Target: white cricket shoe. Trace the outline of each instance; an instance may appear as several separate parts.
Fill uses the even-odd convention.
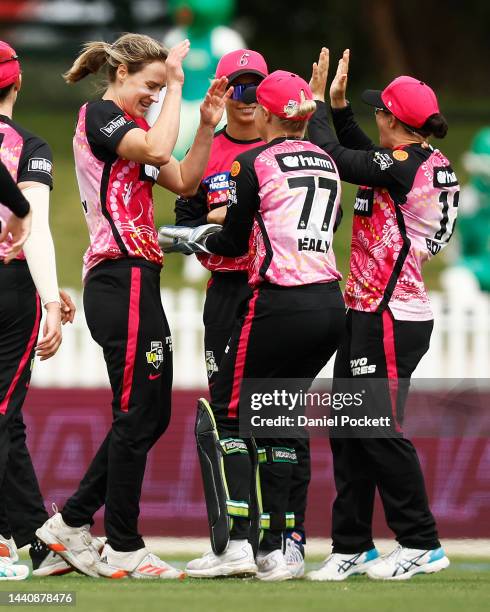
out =
[[[185,570],[188,576],[195,578],[212,578],[224,576],[254,576],[257,572],[257,566],[254,559],[252,548],[247,540],[231,540],[225,552],[219,555],[211,551],[205,554],[201,557],[193,560],[188,563]]]
[[[26,579],[29,575],[29,570],[28,566],[15,564],[9,561],[5,562],[0,560],[0,581],[16,581]]]
[[[100,556],[94,545],[93,539],[89,530],[89,525],[85,525],[81,527],[70,527],[63,520],[61,513],[57,512],[53,516],[44,523],[36,532],[36,536],[52,551],[56,553],[61,557],[72,567],[79,572],[88,576],[95,577],[99,576],[96,567],[97,562],[100,560]]]
[[[143,579],[181,579],[185,578],[185,573],[181,570],[174,568],[162,560],[157,556],[151,553],[144,547],[136,551],[128,552],[115,551],[110,545],[106,543],[102,552],[100,560],[96,565],[99,576],[114,579],[130,578]]]
[[[297,542],[291,538],[285,538],[285,546],[284,557],[288,568],[294,579],[295,578],[303,578],[305,570],[304,549],[303,544]]]
[[[281,550],[275,550],[267,554],[259,553],[256,559],[258,571],[256,576],[259,580],[266,581],[285,581],[293,578],[293,576],[287,565],[286,560]]]
[[[33,550],[33,546],[31,545],[30,553],[32,561],[32,575],[40,577],[54,576],[63,575],[74,571],[74,568],[67,563],[62,557],[48,549],[47,553],[42,557],[42,551],[38,554]],[[101,553],[106,541],[106,537],[93,537],[92,540],[93,545],[98,552]]]
[[[347,554],[333,553],[326,559],[321,568],[317,570],[309,572],[306,577],[310,581],[343,581],[352,575],[363,574],[370,568],[378,563],[380,558],[377,550],[374,548],[368,551],[354,554]]]
[[[7,539],[0,535],[0,563],[9,564],[13,564],[18,562],[19,558],[16,546],[13,538]]]
[[[448,567],[451,564],[441,547],[433,550],[426,550],[406,548],[399,545],[389,554],[381,558],[379,563],[369,569],[367,573],[370,578],[381,580],[406,580],[417,574],[425,574],[438,572]]]

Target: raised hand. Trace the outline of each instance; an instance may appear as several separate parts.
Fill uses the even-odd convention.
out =
[[[185,40],[172,47],[165,62],[167,74],[167,88],[172,85],[175,84],[183,85],[184,81],[184,72],[182,66],[183,61],[187,55],[190,47],[190,43],[188,39]]]
[[[314,99],[324,101],[325,99],[325,94],[329,65],[329,49],[323,46],[319,56],[318,62],[314,62],[312,66],[312,75],[309,84],[313,94]]]
[[[222,77],[219,79],[214,79],[211,84],[200,107],[201,121],[202,124],[213,128],[217,126],[223,115],[226,102],[229,99],[233,92],[233,87],[227,87],[228,81],[226,77]]]
[[[339,61],[336,74],[330,86],[330,99],[332,108],[342,108],[347,105],[346,94],[350,54],[350,50],[346,49],[343,53],[342,57]]]

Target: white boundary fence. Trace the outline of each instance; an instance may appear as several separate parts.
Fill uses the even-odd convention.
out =
[[[431,297],[435,318],[435,322],[430,349],[421,362],[415,373],[414,377],[435,379],[446,378],[481,378],[481,386],[490,386],[490,295],[477,293],[470,297],[456,294],[432,293]],[[108,379],[101,349],[91,338],[84,318],[81,293],[69,290],[77,306],[77,314],[74,326],[64,326],[63,343],[56,356],[45,362],[35,362],[32,384],[39,387],[99,387],[108,386]],[[172,332],[174,351],[174,387],[182,389],[205,388],[207,383],[203,354],[203,335],[202,312],[204,295],[199,291],[186,288],[176,291],[162,289],[162,299]],[[333,358],[321,374],[325,377],[332,377]]]

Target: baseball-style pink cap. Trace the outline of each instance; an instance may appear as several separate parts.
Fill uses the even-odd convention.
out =
[[[247,104],[257,102],[266,108],[272,113],[284,119],[290,119],[295,121],[302,120],[308,120],[314,113],[314,111],[303,117],[296,117],[288,115],[288,110],[298,106],[304,99],[309,100],[313,100],[313,96],[310,88],[307,82],[298,75],[287,71],[277,70],[269,75],[256,87],[252,87],[246,90],[243,95],[243,101]]]
[[[7,43],[3,41],[0,41],[0,88],[3,88],[14,83],[21,72],[17,54],[13,48]]]
[[[247,49],[240,49],[224,55],[220,60],[216,69],[216,79],[226,75],[230,83],[236,78],[243,74],[254,74],[263,78],[268,75],[268,68],[265,60],[261,54],[255,51]]]
[[[410,127],[421,128],[430,116],[440,112],[436,96],[433,90],[424,82],[409,76],[400,76],[393,80],[383,91],[375,90],[365,90],[361,97],[365,103],[391,112],[395,117]]]

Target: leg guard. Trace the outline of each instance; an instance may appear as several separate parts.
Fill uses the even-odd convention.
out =
[[[230,498],[226,477],[224,461],[224,456],[239,454],[249,454],[247,446],[243,440],[236,438],[219,439],[214,416],[209,403],[204,399],[199,399],[198,404],[195,432],[200,463],[208,517],[212,550],[217,554],[223,553],[227,548],[232,527],[232,517],[249,518],[248,500],[235,501]]]

